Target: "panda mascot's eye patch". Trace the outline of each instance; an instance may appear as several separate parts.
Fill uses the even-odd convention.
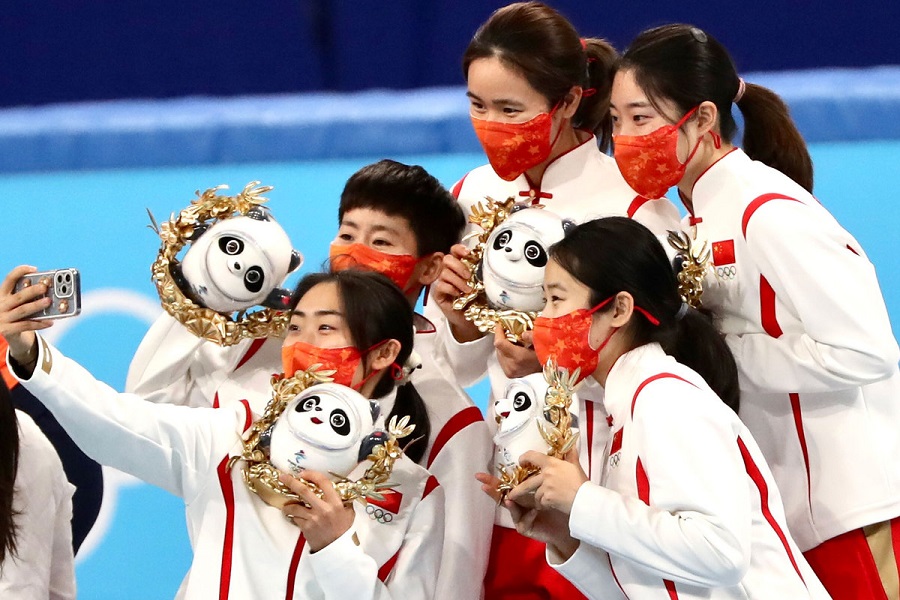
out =
[[[300,412],[308,412],[318,408],[320,403],[320,398],[317,396],[310,396],[301,402],[296,405],[295,411]]]
[[[494,241],[493,245],[493,249],[499,250],[507,246],[511,239],[512,235],[511,231],[507,230],[500,233]]]
[[[515,394],[513,402],[513,406],[514,410],[521,412],[530,408],[532,403],[527,393],[520,391]]]
[[[527,261],[533,266],[537,268],[541,268],[545,267],[548,261],[548,256],[546,250],[538,243],[534,241],[529,241],[524,248],[524,255]]]
[[[255,293],[259,292],[262,288],[264,284],[265,278],[263,270],[258,266],[253,266],[247,270],[244,276],[244,282],[248,291]]]
[[[244,249],[244,245],[243,241],[231,236],[223,236],[218,243],[220,250],[227,255],[232,256],[242,253]]]
[[[350,431],[350,423],[344,410],[338,408],[333,410],[330,416],[329,422],[333,430],[340,435],[345,436],[349,435]]]

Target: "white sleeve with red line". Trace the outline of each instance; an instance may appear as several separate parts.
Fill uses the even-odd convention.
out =
[[[191,333],[170,315],[163,313],[152,325],[142,340],[130,364],[125,386],[125,390],[153,402],[195,406],[209,406],[219,383],[226,378],[252,341],[246,340],[232,346],[223,348],[212,342],[200,338]]]
[[[478,339],[468,342],[460,342],[455,339],[450,329],[448,321],[441,315],[436,319],[430,317],[436,326],[435,339],[433,347],[434,357],[438,363],[447,365],[457,384],[462,387],[468,387],[477,383],[488,375],[488,361],[495,351],[493,334],[488,334]]]
[[[19,381],[50,410],[76,444],[89,456],[101,464],[113,467],[166,490],[189,501],[193,484],[216,466],[212,462],[221,460],[222,456],[215,456],[217,432],[238,431],[245,420],[243,407],[225,411],[148,403],[133,394],[120,393],[96,379],[80,365],[66,357],[39,337],[38,365],[30,379]]]
[[[761,205],[746,224],[746,241],[752,257],[774,292],[778,309],[787,306],[801,325],[793,326],[776,311],[772,316],[785,329],[778,338],[766,333],[734,334],[725,337],[739,366],[742,389],[765,392],[824,392],[850,388],[886,379],[896,372],[900,351],[891,331],[890,321],[873,266],[857,243],[823,208],[794,201],[776,199]]]
[[[443,539],[443,524],[444,498],[440,485],[430,489],[415,508],[395,564],[384,582],[379,579],[379,567],[374,560],[352,541],[352,529],[328,546],[308,557],[324,597],[330,600],[400,600],[411,598],[430,600],[434,598],[440,562],[441,547]]]
[[[461,598],[480,598],[482,589],[482,584],[487,567],[496,504],[481,489],[481,485],[475,478],[475,472],[488,472],[494,445],[479,411],[477,421],[471,422],[452,435],[429,464],[428,469],[440,482],[445,498],[445,516],[446,521],[440,571],[436,595],[438,599],[457,600]],[[478,411],[474,406],[464,410]],[[447,426],[454,426],[451,418]]]
[[[627,597],[615,579],[612,572],[608,553],[601,549],[586,543],[581,543],[571,557],[564,561],[548,548],[546,555],[548,564],[555,569],[574,585],[590,600],[627,600]]]
[[[723,422],[721,410],[728,410],[724,405],[711,407],[710,400],[720,402],[711,393],[674,379],[662,379],[649,384],[638,397],[632,422],[627,425],[625,434],[636,447],[646,476],[648,498],[635,497],[588,482],[579,487],[570,516],[570,532],[575,538],[639,565],[642,569],[661,578],[706,587],[725,587],[738,584],[749,568],[752,518],[748,485],[734,430]],[[639,479],[636,465],[626,461],[617,468],[633,470],[626,476],[632,480]]]

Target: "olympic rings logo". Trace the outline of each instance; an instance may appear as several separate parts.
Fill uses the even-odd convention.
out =
[[[715,271],[718,278],[723,279],[734,279],[736,275],[736,265],[728,265],[726,266],[716,267]]]
[[[371,504],[366,505],[366,511],[370,518],[383,524],[390,523],[393,519],[393,515],[389,512],[386,511]]]

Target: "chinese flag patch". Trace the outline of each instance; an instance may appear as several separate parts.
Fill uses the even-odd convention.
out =
[[[624,427],[621,428],[613,435],[611,448],[610,452],[610,456],[614,455],[621,449],[623,436]]]
[[[721,266],[733,264],[735,263],[734,239],[730,240],[714,242],[712,245],[712,255],[713,263],[717,266]]]

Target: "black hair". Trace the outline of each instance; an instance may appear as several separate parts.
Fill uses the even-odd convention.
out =
[[[18,467],[19,445],[18,423],[8,388],[4,380],[0,376],[0,567],[7,557],[15,554],[17,550],[17,530],[15,522],[16,515],[13,506],[15,481]]]
[[[607,217],[583,223],[550,249],[550,255],[563,269],[591,290],[591,306],[624,291],[632,295],[635,304],[660,322],[656,326],[637,311],[623,331],[627,336],[629,350],[653,342],[658,342],[666,352],[701,375],[721,399],[736,412],[739,406],[739,392],[737,366],[722,334],[716,329],[711,312],[690,308],[681,315],[682,303],[675,272],[661,244],[654,234],[637,221],[623,217]],[[605,312],[615,308],[612,304],[599,310]]]
[[[396,365],[404,365],[412,352],[414,341],[413,312],[408,300],[394,283],[379,272],[352,270],[312,273],[302,278],[294,293],[294,306],[314,286],[324,283],[333,283],[337,286],[343,314],[348,326],[353,346],[363,351],[387,339],[394,339],[400,341],[401,349],[395,361]],[[409,416],[411,424],[416,425],[412,440],[403,440],[405,453],[415,462],[422,463],[431,432],[431,426],[424,401],[411,382],[398,386],[394,405],[386,420],[394,416]],[[390,393],[396,384],[390,373],[381,373],[372,394],[374,398],[380,398]]]
[[[338,216],[340,224],[348,211],[360,208],[368,208],[405,219],[416,237],[417,257],[439,252],[448,254],[451,246],[459,242],[465,225],[465,217],[457,201],[443,185],[419,165],[407,165],[393,160],[385,159],[361,168],[349,178],[341,194]]]
[[[556,10],[540,2],[518,2],[499,9],[478,29],[466,50],[463,59],[463,74],[467,81],[470,64],[477,59],[497,57],[506,65],[522,75],[534,89],[548,100],[548,110],[566,98],[573,86],[581,86],[583,90],[594,89],[593,95],[584,95],[573,119],[573,126],[589,130],[596,135],[601,149],[607,150],[612,130],[609,116],[609,102],[614,69],[618,54],[608,42],[599,38],[581,38],[572,24]]]
[[[743,94],[739,94],[741,82],[732,59],[725,48],[711,35],[693,26],[684,24],[671,24],[647,30],[638,35],[622,56],[617,69],[632,71],[636,82],[654,105],[662,99],[673,101],[683,115],[706,100],[715,103],[719,116],[719,132],[724,141],[731,142],[738,129],[731,108],[735,100],[744,117],[743,149],[748,156],[782,172],[811,193],[813,188],[813,165],[805,141],[796,126],[785,103],[777,94],[765,87],[745,82]]]

